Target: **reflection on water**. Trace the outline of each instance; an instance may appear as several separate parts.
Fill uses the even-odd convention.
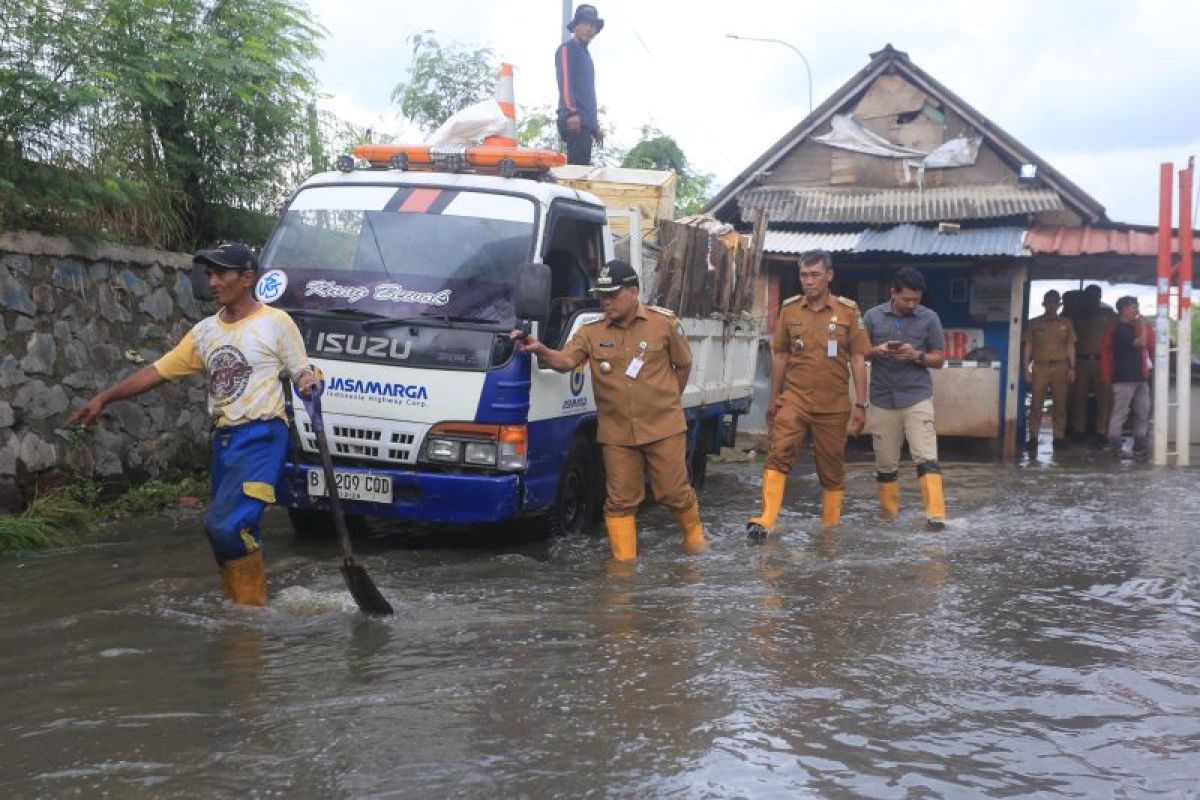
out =
[[[744,542],[744,520],[758,507],[757,465],[712,465],[703,501],[712,550],[695,559],[682,555],[673,518],[661,509],[645,510],[637,569],[611,571],[602,529],[584,538],[537,541],[523,530],[462,532],[436,540],[388,530],[360,543],[368,571],[399,611],[393,619],[362,618],[341,583],[334,545],[294,543],[281,514],[270,514],[267,540],[272,602],[268,609],[242,610],[220,603],[207,547],[194,517],[165,518],[153,534],[129,530],[116,543],[0,561],[0,707],[5,708],[0,790],[7,797],[112,796],[670,796],[687,797],[1188,796],[1200,787],[1200,510],[1194,473],[1063,461],[1020,469],[965,465],[946,469],[951,524],[941,533],[925,533],[916,486],[906,486],[899,520],[877,521],[871,470],[853,468],[841,527],[818,530],[819,489],[809,475],[792,479],[779,535],[756,547]]]

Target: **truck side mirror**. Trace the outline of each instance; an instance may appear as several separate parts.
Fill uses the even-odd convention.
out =
[[[197,301],[209,302],[214,299],[210,291],[204,265],[193,262],[191,266],[191,282],[193,294]]]
[[[536,263],[525,263],[518,266],[514,294],[514,309],[516,318],[544,323],[548,316],[551,297],[551,271],[548,265]]]

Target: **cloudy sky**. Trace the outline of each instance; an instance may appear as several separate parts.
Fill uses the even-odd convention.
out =
[[[1197,55],[1200,3],[1183,0],[1017,0],[978,2],[757,0],[722,2],[663,0],[596,0],[607,26],[592,44],[598,94],[618,143],[632,145],[642,125],[649,122],[677,138],[693,165],[724,184],[800,120],[809,110],[803,61],[783,45],[731,41],[726,33],[783,39],[805,53],[811,66],[816,105],[867,63],[869,54],[890,42],[919,65],[1098,199],[1113,220],[1156,223],[1158,164],[1167,159],[1180,165],[1200,148],[1200,59]],[[317,68],[323,107],[354,122],[396,132],[407,128],[388,98],[394,85],[405,78],[412,34],[432,30],[441,41],[488,48],[515,65],[518,106],[552,105],[556,99],[552,56],[561,34],[562,0],[447,0],[307,0],[316,18],[326,28],[325,57]]]

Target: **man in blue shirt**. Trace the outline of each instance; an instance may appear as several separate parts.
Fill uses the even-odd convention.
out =
[[[594,65],[587,46],[605,25],[594,6],[584,4],[577,7],[574,17],[567,27],[572,33],[572,37],[558,48],[555,57],[558,91],[557,129],[566,146],[569,165],[590,165],[593,141],[599,146],[603,146],[603,135],[599,128],[595,87]]]
[[[942,530],[945,525],[945,508],[940,466],[938,462],[930,370],[940,368],[944,360],[944,335],[938,314],[920,304],[926,285],[922,274],[914,268],[904,266],[893,275],[890,301],[868,309],[863,319],[872,346],[865,356],[870,362],[870,426],[876,463],[878,492],[883,516],[891,518],[899,514],[898,471],[902,446],[906,439],[917,470],[928,526],[932,530]]]

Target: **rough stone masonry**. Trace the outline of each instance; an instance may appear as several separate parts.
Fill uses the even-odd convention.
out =
[[[125,485],[151,477],[172,478],[207,467],[208,421],[201,378],[167,385],[142,397],[109,405],[99,424],[83,433],[65,426],[68,415],[101,388],[125,377],[170,349],[196,321],[213,310],[198,302],[191,291],[191,255],[116,245],[87,243],[30,233],[0,234],[0,512],[19,512],[38,491],[85,477],[107,485]]]

